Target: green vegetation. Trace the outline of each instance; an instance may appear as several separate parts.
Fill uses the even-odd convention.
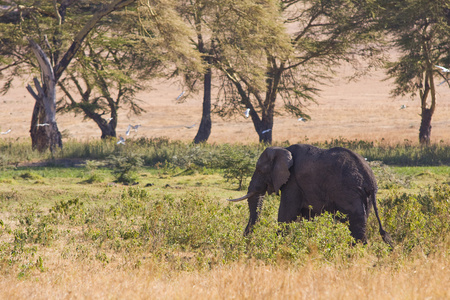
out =
[[[416,167],[389,166],[381,162],[371,162],[380,186],[378,198],[382,221],[395,241],[396,247],[393,251],[381,241],[373,213],[369,220],[369,245],[353,245],[347,226],[336,221],[333,215],[326,214],[311,221],[302,221],[287,225],[279,225],[276,221],[279,199],[275,196],[267,197],[262,218],[251,237],[246,238],[241,235],[249,214],[247,204],[230,204],[224,199],[239,195],[234,184],[229,183],[233,170],[251,175],[240,165],[227,165],[245,154],[243,160],[250,170],[263,147],[235,145],[193,145],[162,140],[141,140],[127,143],[127,148],[112,147],[107,141],[104,147],[99,147],[99,142],[80,144],[72,142],[65,145],[74,145],[73,149],[65,149],[60,158],[51,158],[45,166],[21,166],[9,165],[0,176],[0,263],[2,272],[15,273],[18,278],[27,278],[35,272],[45,272],[50,250],[53,256],[81,263],[95,261],[104,264],[115,264],[122,268],[137,268],[146,263],[157,263],[161,270],[200,270],[239,261],[253,259],[269,264],[278,264],[285,261],[292,265],[300,265],[312,258],[331,262],[336,261],[348,263],[359,257],[376,257],[380,264],[394,263],[391,257],[396,256],[395,263],[414,258],[417,253],[428,255],[444,251],[450,237],[450,175],[448,166]],[[112,182],[131,165],[138,185],[129,187]],[[87,148],[93,155],[85,164],[74,155],[75,167],[60,167],[58,159],[68,160],[71,152],[85,155]],[[368,143],[346,142],[354,148],[369,150]],[[125,165],[111,164],[106,155],[113,155]],[[394,153],[410,150],[415,147],[400,147]],[[440,144],[441,153],[448,153],[448,148]],[[439,161],[448,161],[448,157],[439,157]],[[92,160],[102,156],[104,160]],[[285,234],[277,234],[281,229]]]
[[[227,169],[233,167],[233,162],[245,160],[252,165],[266,146],[262,144],[245,145],[237,144],[233,145],[225,144],[194,144],[177,141],[171,141],[167,138],[142,138],[134,140],[128,139],[126,147],[116,144],[115,140],[111,139],[82,142],[71,140],[66,141],[64,149],[56,153],[47,152],[41,153],[31,150],[29,142],[19,142],[7,139],[0,140],[0,161],[3,169],[14,167],[20,163],[45,160],[48,164],[59,165],[63,166],[77,164],[79,160],[98,160],[103,161],[112,156],[138,156],[142,158],[144,166],[152,167],[170,164],[174,167],[185,168],[194,165],[201,167]],[[431,166],[450,165],[450,146],[444,143],[434,144],[425,147],[412,144],[406,140],[404,144],[392,145],[387,144],[383,141],[377,142],[370,142],[358,140],[348,140],[340,138],[319,143],[312,143],[313,145],[324,148],[339,147],[344,147],[355,151],[370,161],[379,161],[385,164],[400,166]],[[285,142],[272,145],[284,147],[289,145]],[[299,139],[298,143],[309,143]]]

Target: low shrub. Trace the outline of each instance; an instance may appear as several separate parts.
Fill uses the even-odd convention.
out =
[[[409,194],[405,193],[399,194],[394,194],[380,200],[380,209],[382,212],[382,219],[387,231],[390,232],[396,244],[400,244],[407,253],[411,251],[415,248],[419,248],[426,253],[430,253],[436,250],[435,246],[441,244],[443,237],[450,235],[450,186],[446,184],[441,185],[437,185],[419,194]]]
[[[114,155],[110,156],[108,160],[111,165],[113,169],[113,174],[115,174],[116,180],[118,183],[132,184],[136,182],[138,177],[136,172],[143,164],[143,160],[139,155],[130,153],[125,153],[124,155],[116,156]]]

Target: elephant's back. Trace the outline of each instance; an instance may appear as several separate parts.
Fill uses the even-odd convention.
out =
[[[336,147],[328,149],[324,149],[306,144],[296,144],[285,149],[291,152],[293,156],[296,175],[302,177],[301,181],[310,183],[314,185],[318,184],[327,186],[335,184],[337,186],[346,186],[352,189],[356,187],[362,188],[369,194],[374,191],[376,192],[377,188],[375,177],[369,165],[362,156],[348,149],[340,147]]]
[[[319,148],[315,146],[307,144],[295,144],[286,148],[287,150],[291,152],[294,158],[294,159],[301,160],[303,159],[308,160],[318,158],[318,156],[326,150],[324,149]]]
[[[375,190],[377,190],[376,180],[373,172],[366,160],[360,155],[348,149],[339,147],[335,147],[328,150],[323,154],[331,160],[330,163],[333,169],[340,171],[344,181],[349,181],[343,184],[356,185],[364,188],[365,192],[369,194]]]

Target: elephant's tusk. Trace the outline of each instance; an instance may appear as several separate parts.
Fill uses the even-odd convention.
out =
[[[248,194],[240,198],[232,199],[226,199],[229,201],[233,202],[237,202],[245,200],[249,198],[255,194],[255,192],[249,192]]]

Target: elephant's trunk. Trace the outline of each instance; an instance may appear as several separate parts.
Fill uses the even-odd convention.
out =
[[[250,213],[249,220],[244,232],[244,236],[248,236],[247,235],[252,232],[252,229],[254,225],[259,219],[261,212],[264,198],[264,194],[259,194],[255,193],[251,196],[253,197],[248,198],[249,211]]]
[[[267,185],[266,181],[261,172],[255,171],[250,182],[247,195],[239,198],[233,199],[228,199],[228,201],[235,202],[242,201],[247,199],[248,201],[250,215],[249,220],[244,232],[244,236],[248,235],[251,232],[254,225],[259,219],[264,198],[267,191]]]

